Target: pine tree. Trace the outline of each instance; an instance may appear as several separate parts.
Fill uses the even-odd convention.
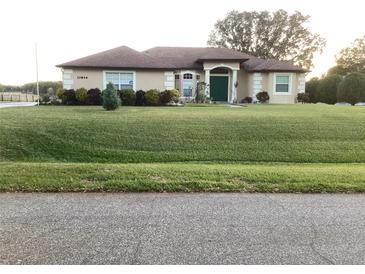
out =
[[[103,108],[108,111],[110,110],[114,110],[118,108],[120,104],[120,99],[118,96],[113,84],[112,83],[108,83],[106,88],[107,89],[103,90],[102,96],[103,100]]]

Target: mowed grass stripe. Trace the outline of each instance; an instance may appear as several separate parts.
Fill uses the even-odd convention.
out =
[[[169,107],[121,107],[117,112],[107,112],[98,107],[52,107],[0,109],[0,161],[106,163],[159,163],[197,161],[222,162],[281,162],[314,163],[365,163],[365,108],[355,107],[316,105],[292,105],[288,106],[272,105],[253,105],[233,108],[212,105],[214,106],[188,106],[179,108]]]

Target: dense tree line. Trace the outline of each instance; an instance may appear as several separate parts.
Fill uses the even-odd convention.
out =
[[[36,94],[36,82],[32,82],[34,83],[27,83],[23,85],[17,85],[19,86],[13,85],[1,85],[0,83],[0,92],[12,92],[10,91],[17,92],[26,92]],[[58,89],[62,88],[62,82],[60,81],[42,81],[40,82],[39,83],[39,91],[41,95],[44,94],[55,94],[55,93]]]
[[[346,102],[351,104],[355,104],[359,102],[365,102],[365,35],[363,37],[354,41],[351,47],[348,47],[340,51],[336,58],[336,65],[328,70],[327,74],[319,78],[311,78],[306,84],[306,92],[309,96],[311,102],[315,103],[319,102],[331,104],[338,102]]]

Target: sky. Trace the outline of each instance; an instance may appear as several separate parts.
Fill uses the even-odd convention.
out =
[[[126,45],[140,51],[156,46],[206,46],[209,35],[216,21],[223,18],[230,10],[247,11],[275,10],[283,9],[291,13],[297,10],[311,17],[308,27],[314,32],[318,33],[327,40],[327,45],[322,54],[315,57],[314,62],[315,66],[308,77],[319,76],[327,71],[327,69],[335,64],[335,56],[342,48],[350,46],[354,39],[365,36],[365,16],[363,16],[364,6],[359,0],[334,1],[324,0],[210,0],[203,1],[195,0],[174,1],[168,0],[88,0],[27,0],[0,0],[0,84],[21,84],[36,81],[35,42],[38,46],[39,81],[61,80],[61,70],[54,65],[120,46]]]

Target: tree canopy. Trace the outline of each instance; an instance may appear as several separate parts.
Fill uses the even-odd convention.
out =
[[[227,14],[225,18],[216,22],[214,28],[209,37],[208,45],[216,47],[220,47],[231,48],[258,57],[267,59],[270,58],[287,61],[291,61],[295,64],[308,69],[313,65],[312,60],[315,53],[322,50],[325,45],[325,39],[318,34],[312,32],[305,26],[308,22],[310,18],[297,11],[290,15],[285,10],[280,10],[271,13],[267,11],[255,12],[257,11],[250,12],[246,11],[240,12],[234,10]]]
[[[353,42],[352,46],[342,49],[336,57],[336,61],[337,65],[329,70],[327,74],[335,74],[346,75],[350,73],[360,72],[361,73],[365,73],[365,35],[361,38],[357,39]]]

